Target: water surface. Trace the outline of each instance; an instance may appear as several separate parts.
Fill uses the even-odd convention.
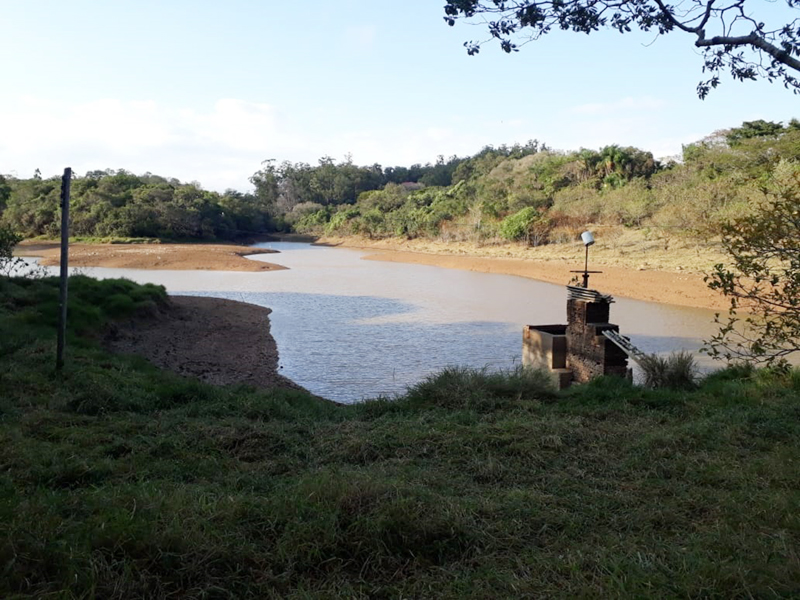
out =
[[[163,284],[171,294],[210,296],[239,300],[272,308],[271,326],[280,354],[281,373],[321,396],[345,402],[402,392],[407,386],[450,364],[505,369],[519,363],[521,352],[521,330],[525,324],[566,323],[566,288],[510,275],[487,274],[420,265],[361,260],[363,251],[281,242],[258,244],[281,252],[248,257],[281,264],[290,269],[268,272],[171,271],[83,268],[79,271],[98,277],[125,277],[136,281]],[[678,349],[696,350],[715,330],[712,311],[617,298],[611,310],[611,320],[645,352],[666,352]]]

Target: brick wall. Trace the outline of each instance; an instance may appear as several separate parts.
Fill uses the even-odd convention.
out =
[[[567,368],[572,369],[575,382],[585,382],[595,377],[606,374],[627,376],[627,355],[610,340],[601,335],[603,330],[619,330],[617,325],[609,323],[610,304],[606,302],[592,302],[570,299],[567,304],[568,325],[566,331],[568,352],[567,359]]]

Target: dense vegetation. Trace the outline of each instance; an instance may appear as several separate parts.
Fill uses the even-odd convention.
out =
[[[82,177],[74,177],[71,186],[71,235],[79,237],[107,238],[218,239],[232,239],[274,229],[268,205],[256,195],[228,191],[222,194],[202,190],[198,184],[185,184],[175,180],[149,174],[138,176],[123,170],[91,171]],[[60,177],[42,179],[38,174],[30,179],[0,178],[0,209],[2,213],[2,223],[26,237],[42,236],[55,238],[60,232]]]
[[[362,193],[354,206],[322,207],[296,222],[297,230],[337,235],[358,234],[376,238],[392,236],[427,237],[485,243],[506,240],[522,240],[532,244],[572,241],[588,223],[657,228],[679,235],[702,238],[721,234],[723,224],[749,214],[779,177],[786,181],[787,169],[796,175],[800,156],[800,122],[793,120],[788,126],[761,121],[751,122],[685,147],[681,163],[659,164],[648,151],[610,146],[597,151],[585,150],[565,153],[539,149],[524,156],[504,156],[487,151],[460,163],[453,173],[451,185],[420,188],[390,184],[382,190]]]
[[[555,152],[536,141],[510,147],[487,147],[472,157],[440,157],[435,164],[406,167],[356,166],[349,159],[337,164],[327,156],[315,164],[266,161],[251,178],[254,192],[207,192],[196,183],[186,184],[149,174],[138,176],[125,171],[95,171],[73,180],[72,235],[97,238],[230,239],[274,231],[296,231],[310,234],[421,237],[468,241],[479,244],[516,240],[534,245],[573,240],[589,222],[630,227],[651,227],[700,239],[721,234],[724,224],[746,215],[765,198],[765,192],[785,183],[787,170],[797,173],[800,156],[800,122],[793,120],[786,125],[764,121],[748,122],[685,147],[681,162],[658,163],[649,151],[612,145],[598,150]],[[30,179],[0,178],[0,223],[25,236],[56,236],[59,230],[58,207],[60,178],[43,179],[37,175]]]
[[[391,183],[403,183],[421,186],[450,184],[453,170],[463,161],[454,156],[448,162],[442,157],[434,164],[383,168],[379,165],[360,167],[347,160],[338,164],[326,156],[316,166],[300,163],[266,161],[260,170],[250,178],[255,190],[245,194],[230,189],[222,194],[203,190],[198,183],[186,183],[150,174],[138,175],[122,170],[93,171],[73,179],[71,187],[71,236],[86,238],[157,238],[169,240],[231,240],[269,232],[290,230],[293,223],[303,216],[323,207],[354,203],[361,192],[382,188]],[[60,177],[42,178],[38,171],[31,179],[23,179],[0,175],[0,224],[26,237],[54,237],[60,234]],[[507,157],[539,150],[537,142],[491,151]]]
[[[183,596],[228,598],[387,597],[787,597],[796,593],[800,570],[795,550],[800,539],[800,373],[733,368],[708,377],[693,391],[646,390],[609,378],[558,395],[533,371],[500,375],[453,368],[419,384],[400,398],[340,407],[298,392],[211,387],[158,370],[141,360],[107,354],[93,340],[104,322],[165,301],[163,289],[119,280],[98,281],[75,276],[70,293],[71,330],[67,364],[61,377],[54,374],[56,280],[0,280],[0,597],[114,598]]]

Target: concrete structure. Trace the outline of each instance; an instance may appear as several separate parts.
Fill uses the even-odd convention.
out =
[[[603,331],[619,332],[619,327],[609,322],[610,304],[614,301],[611,297],[592,290],[568,286],[569,296],[567,303],[567,325],[527,325],[523,331],[523,364],[544,366],[554,374],[560,389],[567,387],[572,381],[582,383],[601,375],[629,376],[628,355],[610,339],[603,335]]]

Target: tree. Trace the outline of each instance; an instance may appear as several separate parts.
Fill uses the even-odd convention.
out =
[[[520,240],[524,239],[528,245],[538,246],[543,242],[546,237],[549,226],[548,220],[540,211],[533,207],[527,207],[507,217],[501,222],[499,231],[501,236],[509,240]]]
[[[11,187],[8,182],[4,176],[0,175],[0,215],[5,208],[7,202],[11,195]]]
[[[5,276],[9,276],[21,264],[21,260],[14,257],[13,253],[14,247],[23,239],[10,228],[0,225],[0,275]]]
[[[451,26],[457,21],[482,16],[486,21],[491,38],[498,41],[505,52],[517,51],[520,44],[535,40],[555,29],[567,30],[588,34],[606,27],[625,34],[636,28],[645,31],[655,31],[662,35],[679,31],[695,37],[694,45],[703,51],[704,63],[703,71],[711,74],[710,78],[698,84],[697,91],[701,99],[720,84],[720,72],[727,70],[733,78],[740,81],[761,78],[780,81],[795,93],[800,93],[800,18],[792,18],[800,8],[800,0],[784,0],[787,8],[786,22],[768,25],[752,13],[759,8],[758,4],[744,0],[688,0],[673,6],[660,0],[446,0],[444,20]],[[483,42],[468,41],[464,44],[470,55],[478,53]]]
[[[733,221],[723,226],[723,246],[732,261],[731,265],[718,264],[706,280],[711,288],[721,292],[731,300],[727,321],[723,323],[718,315],[717,320],[722,326],[719,333],[707,342],[707,351],[714,357],[770,364],[800,350],[800,165],[784,160],[776,168],[762,205],[751,215]],[[737,313],[741,310],[749,315],[743,318]]]
[[[785,130],[782,124],[763,120],[755,120],[757,121],[743,122],[741,127],[731,129],[725,136],[729,145],[733,147],[747,139],[760,138],[777,139]]]
[[[251,176],[250,181],[255,187],[255,194],[261,204],[267,207],[273,207],[277,202],[279,194],[279,178],[274,159],[269,159],[262,162],[262,169]]]

